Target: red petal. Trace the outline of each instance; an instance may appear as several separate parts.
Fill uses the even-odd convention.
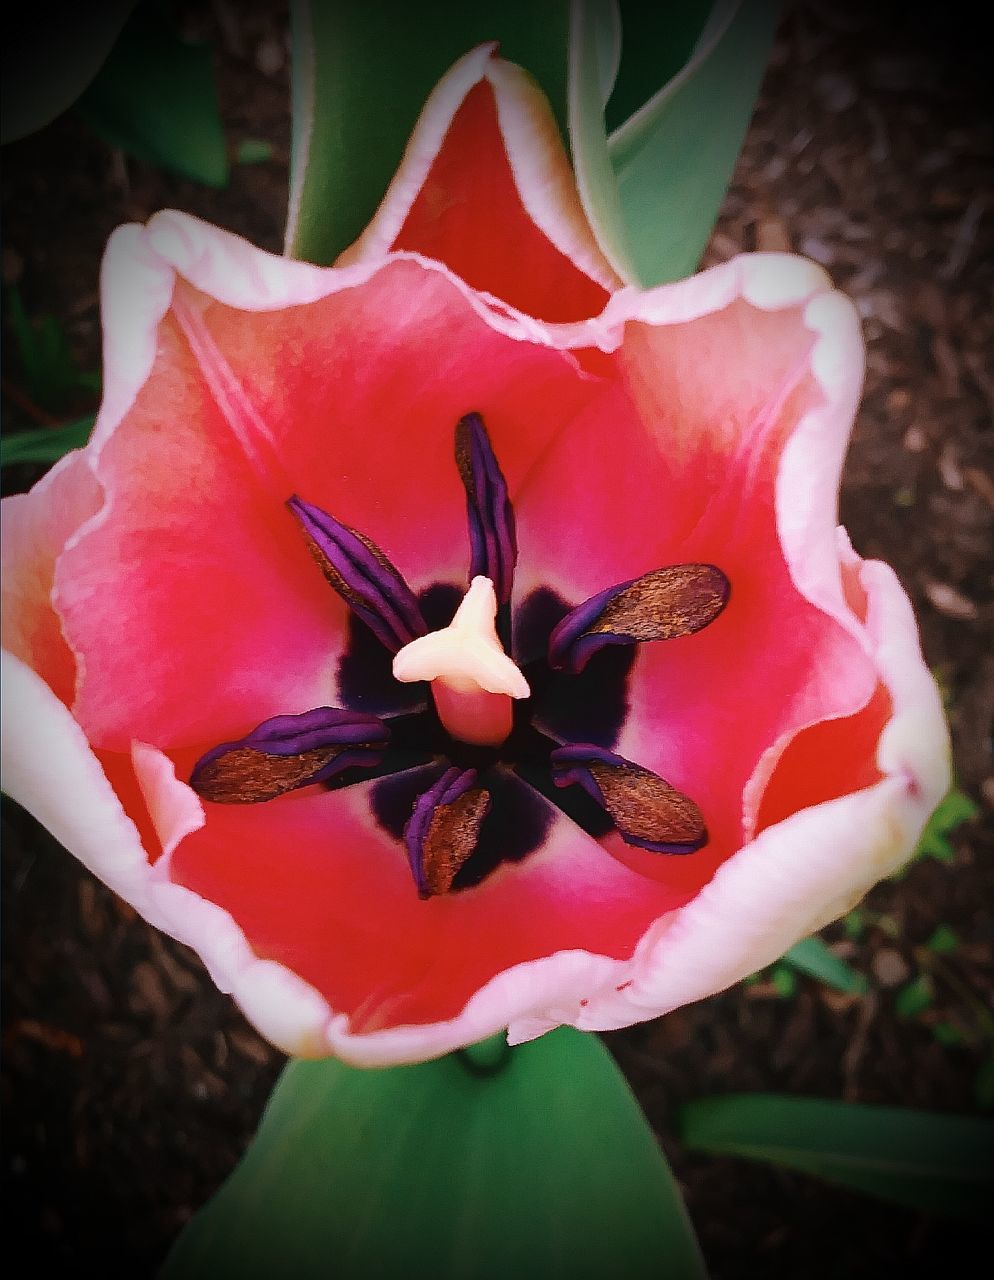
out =
[[[340,791],[303,793],[249,809],[207,805],[207,827],[184,840],[172,855],[169,878],[229,910],[259,955],[280,961],[316,987],[335,1009],[351,1016],[353,1032],[452,1018],[484,983],[516,963],[575,948],[616,957],[628,956],[651,921],[686,898],[627,870],[567,820],[556,814],[543,847],[518,864],[503,866],[478,887],[423,902],[408,871],[403,843],[386,835],[370,816],[367,784]]]
[[[443,261],[474,288],[494,294],[520,310],[550,321],[573,321],[597,314],[607,301],[608,291],[581,271],[547,239],[525,211],[504,151],[492,87],[483,81],[471,90],[453,121],[421,191],[391,248],[418,252]]]
[[[51,599],[56,562],[68,539],[101,507],[101,492],[82,452],[74,452],[52,469],[28,494],[9,497],[2,503],[3,603],[0,613],[3,647],[17,655],[38,673],[66,706],[73,702],[77,664],[64,639]]]
[[[603,257],[583,213],[558,128],[544,95],[520,68],[491,56],[490,48],[482,46],[459,60],[432,93],[413,133],[400,168],[372,222],[358,242],[343,254],[339,263],[371,260],[392,250],[410,250],[438,259],[472,285],[531,315],[550,321],[573,321],[598,314],[619,281]]]
[[[834,534],[837,466],[849,421],[846,398],[859,373],[858,360],[828,386],[815,364],[820,332],[805,323],[805,308],[820,282],[800,277],[797,303],[771,310],[748,299],[749,278],[732,288],[734,266],[637,298],[615,361],[623,379],[558,438],[523,490],[516,508],[520,541],[519,590],[523,595],[544,576],[572,602],[666,564],[697,562],[716,564],[731,581],[731,597],[724,614],[697,635],[641,645],[629,684],[630,714],[616,751],[663,776],[699,804],[711,837],[692,859],[666,864],[659,874],[680,889],[695,890],[745,839],[743,795],[766,751],[815,721],[853,714],[869,700],[877,681],[872,662],[849,630],[798,588],[792,561],[801,537],[813,548],[803,568],[822,571],[813,551],[830,555],[822,595],[829,597],[831,566],[839,576]],[[784,449],[801,439],[809,453],[812,493],[799,513],[782,484]],[[766,288],[790,284],[784,260],[768,263]],[[831,338],[844,351],[851,323],[847,313]],[[558,536],[542,539],[541,530],[552,528]],[[785,519],[798,522],[785,536]]]
[[[804,809],[871,786],[884,776],[876,761],[877,746],[882,732],[893,712],[892,700],[885,686],[880,684],[867,705],[855,715],[820,723],[801,731],[788,745],[776,765],[763,793],[756,822],[757,833]]]
[[[304,306],[268,311],[237,311],[179,286],[173,310],[160,327],[155,364],[132,407],[106,441],[96,466],[109,495],[105,518],[66,553],[59,575],[59,604],[71,642],[84,657],[86,674],[76,713],[97,745],[125,751],[134,737],[161,746],[208,742],[238,735],[263,719],[332,701],[345,608],[323,580],[283,503],[295,491],[375,539],[415,589],[438,579],[465,580],[469,556],[464,497],[453,455],[455,424],[468,409],[484,413],[511,484],[522,476],[586,391],[569,357],[513,339],[493,329],[445,274],[404,260],[391,262],[365,282]]]

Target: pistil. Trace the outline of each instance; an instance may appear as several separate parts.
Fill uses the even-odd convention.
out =
[[[393,662],[393,676],[400,682],[429,681],[440,720],[451,736],[474,745],[499,747],[509,735],[513,724],[513,700],[529,697],[530,688],[523,674],[502,648],[495,626],[497,602],[493,581],[481,575],[477,575],[448,627],[414,639],[397,653]]]

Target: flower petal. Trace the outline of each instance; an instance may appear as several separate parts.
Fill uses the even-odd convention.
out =
[[[618,281],[596,244],[578,199],[569,163],[545,96],[520,68],[492,56],[492,46],[481,46],[458,61],[433,91],[414,130],[401,165],[382,204],[360,239],[338,259],[341,264],[370,260],[394,250],[412,250],[443,262],[475,288],[492,294],[524,312],[553,321],[568,321],[598,314]]]
[[[877,783],[802,810],[764,831],[723,865],[711,882],[685,907],[656,923],[641,943],[630,967],[631,986],[593,998],[574,1025],[605,1030],[654,1016],[727,987],[782,955],[793,943],[844,914],[879,879],[895,871],[910,854],[929,815],[948,787],[950,771],[948,734],[935,684],[921,657],[911,606],[891,570],[878,562],[866,562],[859,574],[869,600],[868,641],[893,710],[877,744],[876,763],[882,777]]]
[[[405,255],[342,269],[324,269],[272,257],[234,237],[183,215],[168,212],[151,220],[148,237],[185,280],[221,305],[208,305],[199,316],[206,339],[222,352],[234,381],[260,421],[268,425],[286,471],[306,499],[375,540],[415,590],[433,580],[466,581],[464,495],[453,457],[456,426],[468,411],[482,415],[512,496],[552,438],[565,427],[592,390],[571,355],[556,352],[550,327],[494,309],[442,266]]]
[[[76,662],[64,639],[51,600],[56,561],[66,543],[99,508],[102,495],[82,453],[75,452],[66,456],[42,478],[30,493],[5,498],[0,506],[2,566],[2,606],[0,612],[3,646],[33,668],[65,704],[72,703],[76,679]]]
[[[346,638],[345,608],[327,589],[283,504],[295,490],[376,540],[415,588],[465,576],[464,500],[452,454],[455,424],[472,407],[484,408],[510,484],[520,479],[587,390],[570,357],[519,339],[526,332],[506,317],[500,321],[447,272],[407,258],[339,271],[279,260],[189,217],[161,214],[144,233],[129,227],[113,237],[103,275],[108,357],[123,363],[106,371],[110,391],[88,456],[106,493],[105,506],[83,529],[56,571],[56,599],[71,646],[87,660],[76,712],[95,744],[124,752],[133,737],[162,746],[201,745],[239,736],[262,718],[336,701],[335,674]],[[395,431],[398,405],[407,406],[404,432]],[[143,680],[133,680],[134,654],[142,654]],[[146,294],[137,300],[128,285],[132,274]]]
[[[338,1014],[347,1017],[352,1059],[363,1060],[363,1035],[424,1023],[423,1045],[451,1031],[435,1024],[452,1023],[473,995],[509,968],[536,961],[556,951],[583,949],[624,958],[656,916],[685,900],[606,856],[600,846],[526,788],[545,825],[543,846],[519,862],[503,864],[475,887],[421,900],[407,865],[407,849],[373,818],[370,800],[374,784],[360,783],[341,791],[300,791],[255,808],[206,805],[207,825],[181,842],[157,874],[230,912],[257,955],[283,964],[320,992]],[[531,1001],[527,983],[514,1006],[496,1013],[495,1031]],[[595,918],[588,908],[592,896],[601,906]]]
[[[830,293],[827,278],[813,263],[781,255],[748,255],[677,283],[644,292],[628,289],[616,294],[602,316],[585,326],[564,327],[560,337],[572,348],[597,345],[606,355],[597,367],[605,377],[566,431],[558,437],[514,498],[520,548],[518,600],[543,582],[576,603],[626,580],[690,557],[677,552],[708,514],[720,522],[714,534],[734,535],[734,517],[755,502],[754,486],[770,482],[784,443],[812,401],[821,401],[821,390],[811,372],[812,353],[819,335],[803,319],[809,302]],[[846,328],[845,404],[832,407],[842,425],[830,443],[841,460],[863,363],[856,326],[841,320]],[[818,466],[819,492],[837,496],[826,467]],[[545,538],[544,529],[569,530],[569,537]],[[843,374],[832,374],[841,391]]]
[[[809,263],[773,254],[739,259],[671,287],[617,294],[598,323],[604,350],[615,322],[625,324],[613,357],[625,388],[605,386],[603,404],[592,403],[543,458],[516,502],[521,545],[519,598],[539,583],[540,568],[530,554],[545,527],[569,528],[570,536],[541,542],[546,580],[568,600],[583,600],[674,560],[715,564],[732,585],[728,608],[700,634],[640,647],[628,683],[629,715],[616,749],[696,799],[712,837],[691,867],[673,866],[676,877],[712,871],[745,837],[743,794],[767,747],[820,720],[854,714],[871,698],[877,679],[841,587],[835,535],[838,477],[862,369],[858,322],[851,304],[829,290],[823,273]],[[612,448],[601,445],[609,427]]]
[[[731,814],[718,818],[708,797],[745,797],[739,841],[750,834],[750,805],[771,743],[781,752],[795,733],[819,721],[854,715],[869,702],[878,680],[858,623],[843,595],[835,531],[839,474],[863,367],[858,320],[850,303],[829,291],[806,300],[794,326],[810,335],[810,348],[793,374],[788,363],[775,385],[783,388],[743,432],[746,444],[725,461],[726,475],[711,507],[687,534],[682,554],[718,562],[732,583],[732,597],[724,615],[689,646],[674,641],[664,652],[641,651],[629,687],[634,710],[619,748],[689,790],[700,803],[711,827],[731,826]],[[801,289],[788,290],[774,258],[766,280],[755,262],[745,280],[747,296],[796,298]],[[697,454],[694,465],[708,465],[707,455]],[[715,393],[705,386],[705,409]],[[693,390],[689,370],[683,381]],[[707,699],[696,696],[706,686]]]
[[[36,817],[70,852],[150,923],[195,948],[209,961],[213,959],[212,973],[222,990],[230,990],[261,1032],[290,1054],[326,1053],[330,1010],[317,992],[291,971],[255,956],[228,913],[181,888],[157,881],[133,819],[126,813],[103,768],[67,709],[40,677],[13,654],[4,651],[0,657],[0,678],[4,694],[0,707],[0,755],[5,791]],[[190,789],[177,781],[168,761],[152,748],[136,747],[142,789],[156,819],[162,843],[172,847],[197,826],[197,801]]]
[[[111,888],[155,924],[147,894],[148,857],[134,822],[127,814],[78,723],[44,680],[16,655],[2,651],[2,767],[4,790],[42,823],[72,853]]]

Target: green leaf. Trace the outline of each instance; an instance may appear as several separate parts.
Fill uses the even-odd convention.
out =
[[[773,987],[777,995],[782,998],[790,998],[796,993],[797,981],[793,972],[786,965],[778,964],[773,967],[770,978]]]
[[[946,924],[939,924],[925,944],[928,950],[936,954],[952,954],[959,948],[959,941],[957,936],[950,926]]]
[[[229,175],[224,135],[218,108],[211,52],[208,46],[188,43],[178,38],[165,11],[154,5],[140,7],[125,27],[99,75],[79,101],[78,110],[89,126],[105,141],[145,161],[213,187],[224,187]]]
[[[609,153],[604,117],[605,106],[614,82],[613,76],[605,74],[608,67],[618,71],[622,34],[616,6],[608,0],[573,0],[569,43],[568,119],[569,136],[578,189],[584,209],[601,249],[622,279],[635,282],[638,278],[616,176]]]
[[[930,1006],[934,999],[934,983],[928,974],[922,974],[908,983],[900,990],[895,998],[895,1010],[898,1016],[909,1019],[913,1019]]]
[[[84,445],[88,440],[95,418],[91,415],[60,427],[46,427],[4,435],[0,440],[0,467],[16,464],[33,463],[52,464],[67,453]]]
[[[32,0],[32,4],[16,6],[5,21],[3,75],[0,79],[0,141],[5,144],[20,139],[44,127],[72,105],[98,73],[136,0],[103,0],[98,4],[68,4],[63,0]]]
[[[607,104],[606,121],[609,133],[622,124],[642,106],[665,84],[681,70],[690,57],[711,13],[714,0],[668,0],[662,4],[646,4],[644,0],[619,0],[620,23],[624,36],[617,82]]]
[[[987,1058],[978,1071],[974,1083],[974,1093],[978,1106],[986,1110],[994,1110],[994,1053]]]
[[[681,1116],[681,1139],[691,1149],[745,1158],[805,1172],[837,1184],[913,1208],[987,1221],[994,1192],[994,1124],[988,1120],[907,1109],[857,1105],[837,1101],[755,1094],[701,1100],[685,1107]]]
[[[948,837],[961,826],[975,818],[979,812],[978,807],[966,793],[954,786],[946,795],[932,814],[915,849],[914,858],[929,856],[943,863],[951,863],[955,857],[955,850]]]
[[[504,0],[497,6],[453,0],[426,0],[416,5],[400,5],[391,0],[296,0],[292,7],[292,135],[290,209],[287,232],[288,251],[295,257],[327,265],[362,232],[378,206],[400,161],[411,132],[430,91],[454,62],[478,44],[500,40],[501,56],[526,68],[540,82],[562,125],[564,121],[568,0]]]
[[[332,1060],[292,1062],[276,1086],[255,1139],[237,1170],[182,1234],[159,1280],[216,1280],[220,1277],[362,1280],[369,1276],[521,1278],[626,1276],[680,1280],[703,1277],[701,1258],[674,1180],[624,1079],[598,1038],[562,1028],[509,1053],[487,1044],[470,1059],[455,1054],[423,1065],[362,1071]]]
[[[273,147],[268,141],[256,139],[244,139],[238,145],[236,152],[236,159],[239,164],[246,165],[252,165],[267,162],[273,158]]]
[[[860,939],[865,930],[866,924],[864,912],[858,906],[846,914],[843,918],[842,922],[847,938],[854,941]]]
[[[570,135],[581,200],[603,251],[623,278],[651,286],[693,273],[712,230],[750,118],[772,42],[778,8],[776,0],[716,0],[689,60],[633,115],[607,138],[595,69],[605,36],[604,0],[577,0],[571,34],[569,96]],[[684,4],[660,8],[653,23],[658,50],[657,69],[666,66],[665,49],[686,39],[689,9]],[[622,29],[622,71],[626,34]]]
[[[43,315],[33,320],[28,318],[19,289],[11,285],[7,292],[7,312],[12,333],[30,396],[37,406],[55,411],[59,410],[81,389],[90,391],[92,380],[100,375],[82,373],[78,368],[65,332],[57,320],[51,315]]]
[[[781,959],[798,971],[816,979],[831,987],[848,994],[865,994],[868,989],[867,979],[834,953],[819,937],[814,936],[802,940],[787,951]]]

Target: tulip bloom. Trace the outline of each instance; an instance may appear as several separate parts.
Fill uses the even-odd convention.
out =
[[[546,104],[520,72],[481,48],[456,65],[430,98],[397,176],[368,231],[333,269],[277,258],[181,213],[115,232],[102,271],[105,396],[91,443],[4,507],[5,776],[7,789],[94,872],[153,923],[191,946],[264,1034],[287,1051],[377,1065],[429,1058],[504,1028],[519,1042],[560,1024],[606,1030],[650,1018],[730,985],[842,913],[905,858],[948,781],[947,735],[906,596],[885,564],[861,561],[835,524],[839,472],[861,385],[862,349],[855,311],[813,263],[783,255],[748,255],[676,284],[641,292],[614,279],[588,228]]]

